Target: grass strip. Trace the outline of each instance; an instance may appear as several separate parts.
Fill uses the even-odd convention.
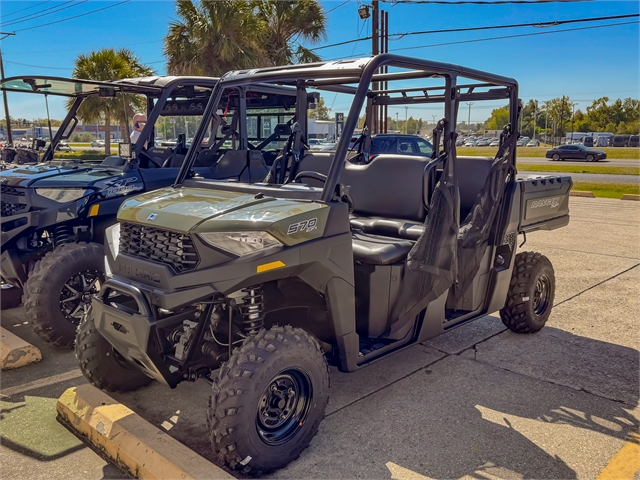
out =
[[[640,167],[620,167],[583,165],[569,165],[547,164],[518,164],[517,167],[518,171],[551,172],[576,173],[597,174],[631,175],[640,175]]]
[[[623,194],[640,194],[640,184],[619,183],[611,182],[586,182],[578,181],[573,184],[572,190],[587,191],[593,192],[596,197],[620,199]]]

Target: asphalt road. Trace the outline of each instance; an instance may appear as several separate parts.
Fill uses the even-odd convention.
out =
[[[570,226],[555,231],[530,233],[522,250],[541,251],[553,261],[557,287],[553,311],[546,327],[535,335],[518,335],[507,331],[495,313],[399,353],[353,374],[341,374],[332,368],[330,404],[317,436],[301,457],[286,468],[272,474],[270,478],[374,478],[416,480],[447,478],[483,479],[504,478],[597,478],[640,479],[640,472],[629,472],[630,465],[636,465],[637,447],[628,441],[629,435],[640,428],[639,382],[640,316],[640,250],[638,240],[640,210],[635,202],[572,197]],[[66,388],[83,383],[72,352],[49,347],[31,333],[21,308],[2,312],[2,325],[42,348],[44,362],[2,374],[0,433],[0,466],[3,479],[119,478],[123,475],[55,421],[55,400]],[[212,461],[204,419],[210,387],[204,383],[186,383],[173,390],[155,383],[134,393],[114,395],[158,427],[172,418],[170,434]]]
[[[589,162],[577,160],[575,161],[567,161],[555,162],[549,159],[544,158],[524,157],[517,157],[517,163],[526,164],[540,164],[561,165],[599,166],[620,167],[640,167],[640,160],[634,159],[607,159],[597,162]]]

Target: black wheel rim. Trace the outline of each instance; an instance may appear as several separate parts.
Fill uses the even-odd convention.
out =
[[[61,289],[60,298],[60,310],[67,320],[77,326],[89,311],[91,304],[91,298],[100,291],[101,284],[104,280],[104,274],[97,270],[84,270],[70,277]]]
[[[549,299],[551,291],[550,285],[550,281],[547,275],[542,274],[537,278],[534,290],[533,307],[534,313],[539,316],[543,315],[547,311],[549,304]]]
[[[310,410],[312,398],[312,386],[308,375],[302,370],[294,368],[284,370],[274,377],[259,400],[256,421],[257,430],[263,442],[270,446],[281,445],[292,439],[302,428]]]

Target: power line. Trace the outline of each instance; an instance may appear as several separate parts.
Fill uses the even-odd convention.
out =
[[[28,64],[4,60],[4,63],[6,63],[23,66],[46,69],[63,70],[73,70],[73,67],[53,67],[38,65]]]
[[[129,2],[132,0],[126,0],[98,9],[94,10],[81,14],[67,18],[47,23],[17,30],[15,31],[18,32],[25,31],[40,28],[74,19],[89,15],[95,13],[121,5]]]
[[[73,8],[87,2],[89,0],[83,0],[78,2],[71,0],[56,6],[59,7],[64,7],[53,10],[47,13],[38,12],[27,16],[32,18],[23,18],[10,21],[1,25],[5,28],[6,26],[26,22],[33,20],[56,13],[71,8]],[[73,5],[68,5],[70,3]]]
[[[483,5],[516,4],[533,4],[556,3],[573,3],[593,1],[594,0],[458,0],[454,1],[438,0],[379,0],[383,2],[395,4],[433,4],[456,5],[464,5],[468,4]]]
[[[551,34],[591,29],[611,27],[639,23],[637,20],[633,22],[625,22],[592,26],[580,27],[575,28],[532,33],[483,38],[479,39],[468,40],[426,45],[420,46],[398,48],[393,51],[400,51],[423,48],[453,45],[459,44],[472,43],[495,40],[525,37]]]
[[[453,33],[469,31],[473,31],[497,29],[530,27],[541,28],[547,28],[565,24],[576,23],[601,21],[628,18],[640,17],[640,13],[623,15],[562,20],[558,20],[546,22],[539,22],[504,25],[497,25],[436,30],[407,32],[391,34],[388,36],[398,37],[402,38],[407,36],[420,35],[443,33]],[[371,35],[367,37],[359,38],[313,48],[312,51],[329,48],[371,39]]]
[[[347,0],[345,1],[339,5],[331,9],[324,13],[327,14],[328,14],[342,7],[350,2],[352,0]]]
[[[9,13],[4,15],[5,18],[16,14],[22,12],[36,7],[49,2],[52,0],[46,0],[44,1],[28,7],[12,12]]]
[[[585,27],[580,27],[569,29],[557,30],[545,32],[540,32],[525,34],[519,34],[506,36],[492,37],[469,40],[425,45],[400,48],[394,49],[392,53],[399,51],[433,47],[446,46],[458,44],[471,43],[495,40],[524,37],[551,34],[590,29],[610,27],[631,24],[636,24],[640,22],[626,22],[593,26]],[[340,57],[324,60],[326,61],[339,60],[347,58],[356,58],[370,55],[371,54],[368,52],[352,55],[349,57]]]
[[[8,52],[3,52],[3,55],[7,56],[30,54],[54,53],[69,52],[77,52],[79,47],[75,47],[77,48],[69,49],[50,50],[44,51],[30,51]],[[139,45],[157,43],[163,42],[164,38],[160,39],[142,42],[127,43],[126,45],[110,47],[115,49],[122,48],[127,48],[132,46]],[[87,48],[83,48],[83,50],[87,50]]]

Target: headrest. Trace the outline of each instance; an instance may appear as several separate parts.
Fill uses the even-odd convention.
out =
[[[291,127],[289,124],[285,123],[283,124],[277,124],[274,129],[274,133],[278,135],[290,135],[291,133]]]

